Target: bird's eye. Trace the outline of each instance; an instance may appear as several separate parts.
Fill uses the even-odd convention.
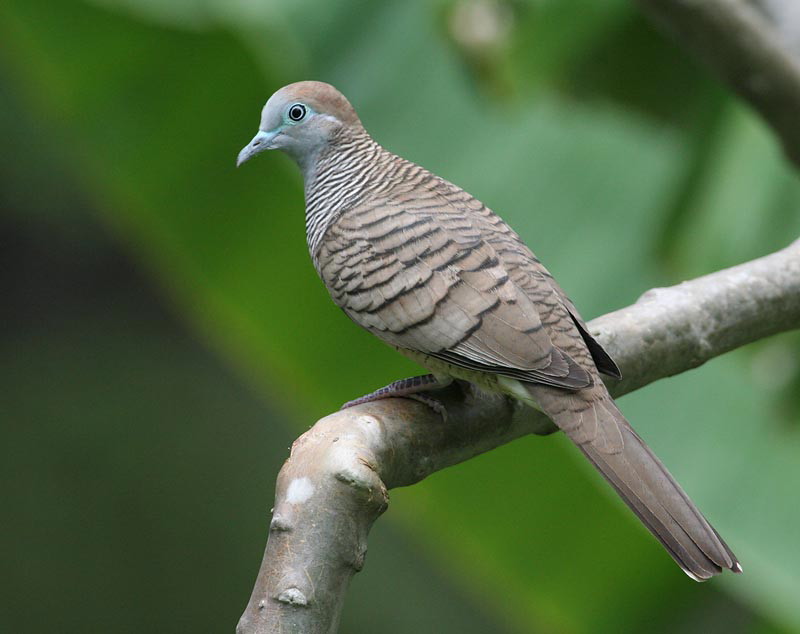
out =
[[[305,106],[301,104],[294,104],[289,108],[288,113],[288,117],[293,121],[297,122],[302,120],[306,116],[307,110]]]

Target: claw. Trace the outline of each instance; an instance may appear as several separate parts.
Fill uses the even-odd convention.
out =
[[[441,389],[449,385],[453,380],[449,378],[442,378],[429,374],[395,381],[371,393],[343,404],[340,409],[345,409],[357,405],[387,398],[402,397],[414,399],[428,406],[446,421],[447,417],[446,409],[440,401],[426,394],[428,391]]]

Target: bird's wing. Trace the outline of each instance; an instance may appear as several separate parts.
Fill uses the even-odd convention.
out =
[[[513,242],[497,242],[498,233],[511,232],[501,220],[473,198],[458,190],[462,200],[452,200],[434,189],[428,196],[415,195],[413,200],[393,198],[374,199],[347,212],[328,229],[318,254],[318,268],[333,298],[353,320],[392,345],[429,355],[457,366],[570,389],[579,389],[592,384],[592,360],[578,329],[557,293],[533,267],[511,261],[503,251],[514,247]]]
[[[590,333],[587,325],[573,303],[550,273],[513,230],[503,223],[502,229],[491,232],[489,239],[499,251],[503,253],[505,265],[518,285],[530,296],[535,297],[543,292],[555,294],[559,304],[558,319],[571,319],[580,334],[585,346],[572,351],[588,363],[589,359],[583,359],[587,351],[592,361],[600,372],[617,379],[621,379],[621,372],[612,358]]]

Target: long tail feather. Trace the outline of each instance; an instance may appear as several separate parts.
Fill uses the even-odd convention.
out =
[[[742,569],[736,557],[660,461],[628,423],[602,384],[575,393],[529,384],[527,388],[542,408],[579,448],[665,548],[686,574],[698,581],[703,581],[727,569],[739,573]]]

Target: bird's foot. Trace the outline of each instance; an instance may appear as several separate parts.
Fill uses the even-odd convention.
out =
[[[416,400],[428,406],[446,421],[447,417],[446,409],[440,401],[426,393],[432,390],[442,389],[453,383],[451,378],[438,377],[430,374],[397,380],[371,393],[350,401],[341,406],[341,410],[361,404],[388,398],[401,397]]]

